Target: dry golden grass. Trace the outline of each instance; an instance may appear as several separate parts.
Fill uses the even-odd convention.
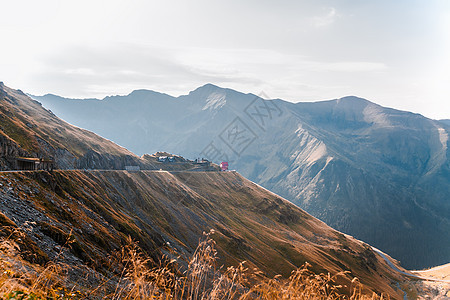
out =
[[[307,264],[293,271],[291,276],[287,279],[277,276],[270,279],[257,270],[249,271],[244,262],[235,267],[230,267],[225,270],[216,268],[217,253],[215,249],[215,243],[208,232],[187,264],[182,259],[165,257],[156,267],[155,262],[146,257],[136,244],[130,238],[128,244],[119,255],[122,273],[107,280],[96,287],[79,287],[67,281],[65,273],[68,267],[60,264],[50,263],[44,267],[28,263],[20,258],[18,246],[12,241],[5,239],[0,242],[0,295],[2,299],[138,299],[234,299],[352,299],[356,300],[371,299],[383,299],[383,296],[373,295],[369,296],[362,294],[362,286],[356,278],[351,282],[351,286],[345,288],[337,283],[338,278],[347,274],[343,272],[334,275],[313,273]],[[113,283],[114,288],[106,293],[104,287]],[[351,292],[347,295],[342,293],[343,289]]]

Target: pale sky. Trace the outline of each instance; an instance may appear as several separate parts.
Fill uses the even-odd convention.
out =
[[[450,118],[450,0],[277,0],[228,0],[224,1],[208,0],[158,0],[58,1],[54,0],[0,1],[0,80],[9,86],[36,95],[51,93],[67,97],[86,98],[129,93],[135,89],[150,89],[178,96],[207,83],[256,94],[263,92],[271,98],[280,98],[294,102],[332,99],[350,95],[362,97],[381,105],[414,112],[436,119]]]

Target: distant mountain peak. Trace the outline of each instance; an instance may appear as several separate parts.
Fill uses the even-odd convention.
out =
[[[158,92],[153,90],[143,89],[137,89],[126,95],[124,95],[106,96],[103,100],[104,101],[116,100],[121,99],[121,100],[128,99],[133,99],[137,100],[144,101],[152,100],[160,98],[162,99],[173,98],[173,97],[167,94]]]
[[[338,104],[342,102],[343,103],[350,103],[348,102],[355,103],[361,103],[370,104],[374,104],[374,103],[366,99],[360,97],[354,96],[347,96],[340,98],[336,100]]]
[[[49,93],[46,94],[42,96],[38,96],[27,93],[26,94],[27,96],[39,102],[40,102],[39,99],[43,98],[52,99],[60,101],[68,100],[69,101],[101,101],[100,99],[94,98],[66,98],[55,94]]]
[[[214,110],[219,108],[223,106],[227,103],[228,93],[233,90],[220,87],[210,83],[209,83],[197,88],[189,93],[188,95],[180,96],[181,99],[185,99],[191,103],[195,103],[202,110]]]
[[[210,83],[204,84],[206,85],[201,86],[190,92],[189,91],[189,95],[199,95],[199,96],[203,95],[207,95],[215,92],[222,91],[226,90],[226,89],[215,85]]]
[[[218,86],[211,83],[208,83],[204,85],[196,89],[223,89],[223,88]]]
[[[139,95],[166,95],[164,94],[159,92],[153,91],[155,90],[141,89],[136,89],[138,90],[134,90],[129,94],[126,96]]]
[[[59,98],[64,98],[60,96],[55,94],[49,93],[46,94],[42,97],[46,97]],[[28,95],[31,96],[33,95]]]

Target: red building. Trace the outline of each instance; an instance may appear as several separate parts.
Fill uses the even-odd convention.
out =
[[[221,171],[227,171],[228,169],[228,162],[221,162],[220,165]]]

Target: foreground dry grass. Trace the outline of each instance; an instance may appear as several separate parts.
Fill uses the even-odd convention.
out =
[[[122,273],[105,280],[96,286],[85,287],[68,280],[66,276],[67,266],[51,263],[44,267],[28,263],[20,258],[18,245],[6,238],[0,242],[0,299],[19,299],[23,300],[42,299],[356,299],[383,299],[383,296],[371,295],[362,295],[362,286],[355,277],[350,287],[341,286],[336,282],[345,272],[333,275],[327,274],[315,274],[309,270],[308,263],[294,271],[288,279],[284,279],[279,276],[269,279],[257,270],[249,271],[244,262],[235,267],[230,267],[226,270],[216,269],[217,254],[214,242],[207,233],[189,262],[183,267],[183,260],[176,258],[171,259],[167,257],[155,267],[148,267],[156,263],[144,256],[136,244],[130,239],[129,243],[118,256]],[[343,289],[351,292],[347,295],[342,293]]]

